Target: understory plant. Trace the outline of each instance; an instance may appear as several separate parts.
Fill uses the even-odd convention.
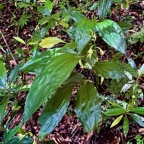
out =
[[[29,120],[33,113],[37,111],[40,106],[43,110],[37,122],[41,125],[39,136],[41,140],[47,135],[51,133],[61,120],[66,113],[72,96],[73,89],[77,87],[77,93],[75,96],[75,103],[74,108],[76,115],[83,126],[85,132],[99,131],[102,121],[103,114],[107,116],[120,116],[112,123],[112,127],[119,123],[124,118],[123,128],[125,136],[127,135],[129,128],[129,117],[132,117],[136,122],[142,126],[144,126],[143,122],[138,114],[143,115],[143,107],[139,107],[136,102],[137,98],[136,91],[138,91],[139,82],[139,78],[143,76],[144,72],[144,64],[138,71],[134,66],[134,61],[127,56],[126,43],[126,39],[122,29],[115,21],[106,18],[110,10],[113,0],[99,0],[97,4],[98,14],[98,18],[89,19],[77,11],[71,11],[63,6],[63,13],[55,14],[52,13],[54,3],[48,0],[39,7],[39,11],[44,17],[38,22],[42,28],[35,33],[28,43],[28,45],[33,45],[36,51],[33,57],[22,66],[19,70],[22,72],[35,74],[36,76],[31,86],[26,99],[24,110],[23,125]],[[100,87],[105,80],[114,80],[118,82],[123,79],[129,80],[122,88],[120,92],[122,94],[133,87],[133,93],[126,102],[115,101],[115,99],[110,99],[109,101],[114,108],[110,108],[103,113],[101,103],[103,97],[100,93]],[[62,25],[70,38],[69,43],[57,37],[45,37],[48,30],[54,27],[57,23]],[[102,40],[106,42],[110,50],[119,53],[119,55],[125,57],[128,61],[128,63],[119,60],[118,56],[112,56],[111,60],[107,59],[103,60],[99,58],[106,53],[106,52],[96,44]],[[2,82],[5,77],[3,71],[0,71],[0,78]],[[39,47],[48,49],[40,53],[37,51]],[[22,39],[15,37],[16,40],[24,44],[26,43]],[[6,105],[1,112],[1,118],[8,102],[7,102],[0,106]],[[84,75],[84,71],[88,71],[89,75]],[[62,22],[61,17],[65,18]],[[60,42],[62,46],[58,46]]]

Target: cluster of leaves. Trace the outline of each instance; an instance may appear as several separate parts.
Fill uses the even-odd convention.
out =
[[[144,107],[138,107],[137,99],[143,97],[142,91],[139,87],[139,79],[144,76],[144,63],[138,70],[133,60],[127,57],[126,48],[126,40],[122,29],[115,21],[106,18],[107,15],[113,2],[112,0],[99,0],[97,4],[92,6],[98,8],[98,17],[91,20],[87,18],[76,10],[71,11],[71,8],[67,8],[62,4],[67,2],[63,0],[60,5],[61,10],[57,14],[53,14],[53,10],[56,3],[49,0],[41,2],[37,9],[38,13],[43,17],[38,22],[39,27],[35,30],[31,39],[27,42],[18,37],[14,37],[15,40],[27,46],[33,45],[32,53],[33,57],[22,66],[17,66],[11,73],[8,78],[4,63],[0,60],[0,101],[0,121],[2,120],[7,105],[15,93],[26,90],[25,86],[17,88],[17,81],[15,81],[15,75],[17,75],[19,70],[28,73],[34,73],[36,76],[31,86],[25,102],[23,124],[27,122],[34,112],[42,105],[43,110],[38,120],[38,122],[41,126],[39,137],[42,140],[45,136],[53,131],[67,111],[74,87],[79,84],[79,88],[75,100],[75,113],[82,124],[85,132],[97,131],[100,129],[100,125],[102,121],[102,115],[111,116],[118,116],[114,121],[111,126],[112,127],[118,124],[123,118],[123,127],[124,135],[127,135],[129,128],[129,117],[132,117],[139,125],[144,126],[144,124],[140,115],[144,115],[143,111]],[[99,92],[99,87],[107,78],[117,82],[123,81],[124,82],[119,89],[119,95],[125,95],[125,92],[131,89],[128,102],[115,100],[118,96],[109,98],[109,103],[113,106],[103,113],[101,108],[102,96]],[[97,47],[97,37],[99,37],[107,43],[111,47],[127,58],[129,64],[120,61],[116,56],[110,60],[100,60],[98,55],[103,55],[104,51],[99,47]],[[64,31],[66,31],[70,38],[70,42],[66,42],[57,37],[46,37],[47,32],[52,28],[58,26],[56,25],[62,26]],[[92,73],[92,78],[88,79],[81,72],[72,72],[78,64],[84,71],[86,69]],[[37,3],[33,0],[32,5],[30,0],[24,2],[19,0],[17,2],[19,8],[25,8],[30,7],[31,8]],[[42,52],[38,52],[38,48],[47,48],[47,50]],[[60,43],[64,45],[61,47],[51,48]],[[16,131],[9,140],[18,132],[17,127],[13,130]]]

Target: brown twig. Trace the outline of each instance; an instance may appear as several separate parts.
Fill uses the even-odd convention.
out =
[[[1,30],[0,29],[0,34],[1,34],[4,41],[11,55],[11,56],[17,66],[17,62],[9,46]]]

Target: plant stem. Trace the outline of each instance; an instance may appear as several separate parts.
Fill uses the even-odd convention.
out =
[[[1,30],[0,29],[0,34],[1,34],[4,41],[11,55],[11,56],[15,63],[16,66],[17,64],[17,62],[9,46]]]

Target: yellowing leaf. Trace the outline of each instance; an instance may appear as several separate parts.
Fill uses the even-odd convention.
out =
[[[41,46],[43,48],[50,48],[57,44],[63,42],[61,43],[66,43],[64,41],[56,37],[51,37],[43,39],[41,43],[38,45]]]
[[[120,122],[123,117],[123,115],[122,115],[118,117],[113,121],[113,122],[111,126],[111,128],[115,126]]]

